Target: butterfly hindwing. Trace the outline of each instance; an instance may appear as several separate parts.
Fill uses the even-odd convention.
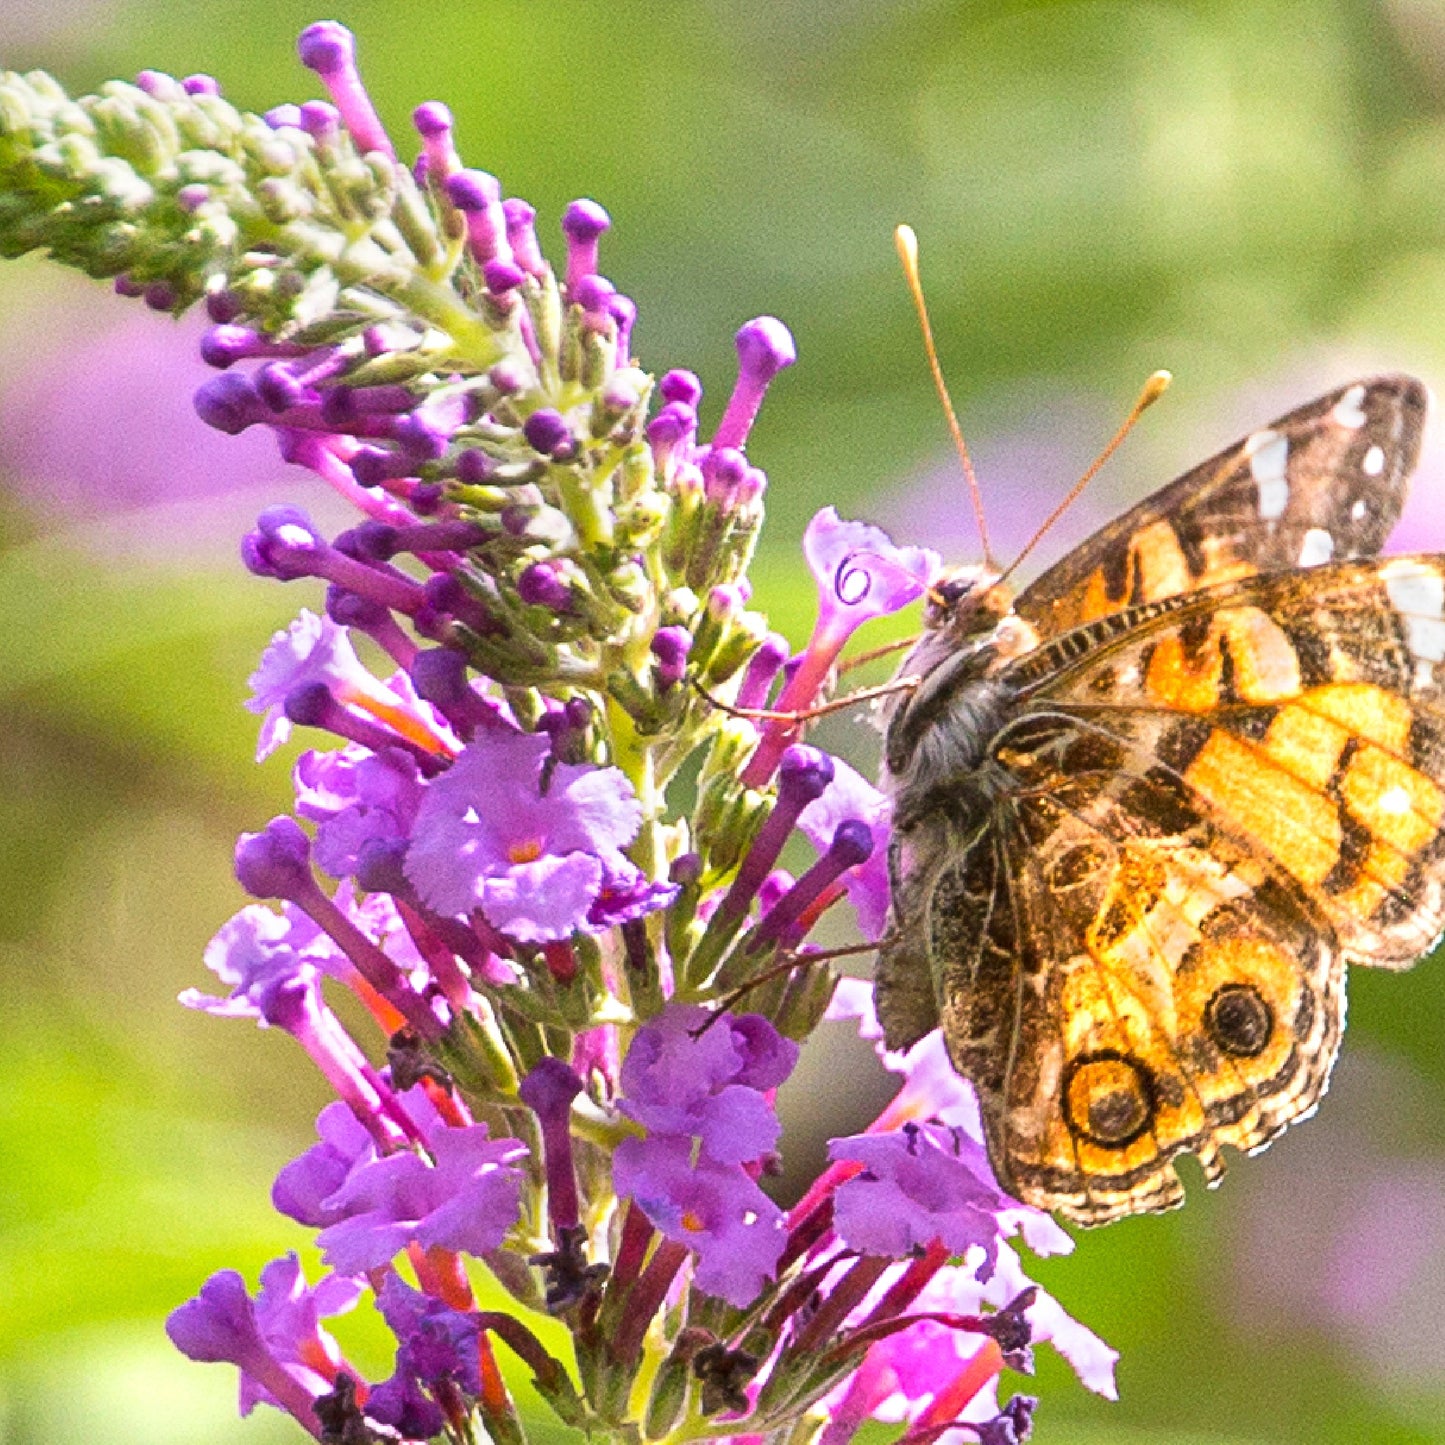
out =
[[[1182,1202],[1182,1189],[1171,1163],[1180,1153],[1195,1152],[1212,1182],[1222,1174],[1221,1145],[1256,1150],[1314,1104],[1325,1087],[1343,1023],[1343,975],[1328,926],[1313,910],[1307,891],[1217,826],[1180,789],[1157,777],[1147,753],[1057,716],[1025,724],[1000,754],[1019,784],[999,806],[990,834],[938,884],[930,939],[944,1035],[955,1066],[976,1083],[995,1169],[1004,1185],[1028,1201],[1089,1225]]]
[[[1251,575],[1378,553],[1400,513],[1407,479],[1418,455],[1429,394],[1419,381],[1404,375],[1384,375],[1342,387],[1260,429],[1179,478],[1116,519],[1042,575],[1017,598],[1016,611],[1046,637],[1131,606]]]

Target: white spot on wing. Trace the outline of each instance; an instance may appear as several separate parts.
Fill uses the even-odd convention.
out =
[[[1311,567],[1330,560],[1333,555],[1334,545],[1332,536],[1325,529],[1311,528],[1305,533],[1298,560],[1300,567]]]
[[[1381,570],[1388,598],[1403,620],[1412,653],[1422,662],[1434,663],[1445,660],[1445,579],[1436,571],[1404,559],[1384,565]]]
[[[1362,460],[1362,469],[1365,474],[1372,477],[1380,475],[1384,468],[1385,462],[1385,451],[1378,445],[1371,445],[1366,451]]]
[[[1250,436],[1244,446],[1244,455],[1248,458],[1251,472],[1257,486],[1260,517],[1266,520],[1274,520],[1283,514],[1288,502],[1289,488],[1286,479],[1286,468],[1288,453],[1288,440],[1283,434],[1267,429]]]
[[[1353,520],[1357,521],[1363,518],[1368,510],[1366,502],[1361,498],[1352,505],[1350,515]]]
[[[1379,812],[1391,814],[1403,814],[1411,809],[1411,797],[1403,786],[1397,785],[1382,792],[1376,803],[1376,807]]]
[[[1349,429],[1357,429],[1366,425],[1367,417],[1361,405],[1365,395],[1365,386],[1357,383],[1344,392],[1331,411],[1331,418],[1336,424]]]

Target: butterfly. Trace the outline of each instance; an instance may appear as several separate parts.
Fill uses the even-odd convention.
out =
[[[1014,1196],[1088,1226],[1183,1203],[1176,1159],[1196,1155],[1212,1187],[1224,1174],[1223,1145],[1254,1153],[1319,1104],[1345,1027],[1347,965],[1402,969],[1433,948],[1445,928],[1445,555],[1379,557],[1418,457],[1429,394],[1414,378],[1390,374],[1346,385],[1255,432],[1130,509],[1013,597],[990,569],[962,569],[934,586],[923,635],[901,671],[916,680],[887,722],[883,776],[894,800],[890,925],[880,949],[874,996],[889,1048],[906,1047],[940,1025],[953,1066],[976,1086],[994,1171]]]

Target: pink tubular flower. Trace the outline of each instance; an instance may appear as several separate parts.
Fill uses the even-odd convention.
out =
[[[818,588],[819,610],[811,638],[772,708],[780,713],[808,709],[849,638],[862,623],[897,611],[923,596],[942,564],[937,554],[924,547],[897,547],[883,530],[870,524],[840,519],[832,506],[816,514],[805,531],[802,548]],[[743,777],[753,787],[765,782],[797,729],[784,722],[772,721],[764,725],[763,737]]]

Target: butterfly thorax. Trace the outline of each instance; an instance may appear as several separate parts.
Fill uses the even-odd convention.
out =
[[[903,662],[899,677],[919,680],[894,709],[887,728],[883,779],[895,798],[895,823],[904,830],[929,813],[946,811],[956,819],[980,815],[1003,778],[993,778],[986,762],[989,742],[1011,713],[1015,691],[995,675],[1006,663],[1038,646],[1038,633],[1013,611],[1013,594],[991,570],[977,567],[958,569],[934,585],[925,612],[925,632]]]

